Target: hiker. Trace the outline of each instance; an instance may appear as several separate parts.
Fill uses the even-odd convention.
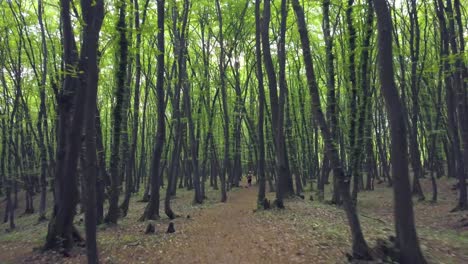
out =
[[[248,186],[250,186],[252,185],[252,171],[249,171],[248,176],[247,174]]]

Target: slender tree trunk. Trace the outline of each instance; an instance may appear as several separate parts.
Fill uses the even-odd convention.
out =
[[[229,147],[230,145],[229,120],[229,116],[227,98],[227,94],[225,80],[226,77],[225,72],[226,67],[225,62],[225,50],[224,46],[223,23],[223,19],[222,12],[220,4],[220,0],[216,0],[216,7],[218,19],[219,27],[219,46],[220,44],[219,67],[220,79],[221,85],[222,103],[224,122],[224,134],[224,155],[223,170],[221,173],[221,202],[226,202],[227,198],[226,191],[226,174],[230,180],[231,167],[230,164],[231,164],[229,155],[230,155]]]
[[[409,130],[411,160],[413,171],[413,194],[418,195],[420,201],[425,199],[419,180],[423,175],[423,170],[421,162],[421,155],[419,147],[418,138],[419,96],[418,78],[417,73],[420,49],[420,33],[416,0],[410,0],[410,40],[409,42],[410,46],[411,68],[411,88],[412,112],[410,116],[411,124]]]
[[[279,37],[278,46],[278,52],[279,72],[278,76],[279,86],[278,109],[277,116],[278,121],[276,130],[278,134],[278,148],[276,149],[279,160],[278,168],[279,180],[278,182],[282,189],[280,193],[287,196],[294,194],[294,190],[288,157],[288,151],[286,143],[285,130],[285,107],[287,102],[288,91],[286,77],[286,49],[285,45],[286,41],[286,36],[287,18],[289,7],[289,1],[285,0],[281,0],[281,16]],[[267,33],[269,28],[267,28]]]
[[[128,128],[122,125],[126,125],[126,121],[121,121],[126,118],[125,104],[127,87],[126,86],[126,82],[128,58],[128,44],[126,28],[126,12],[127,4],[126,0],[118,0],[118,19],[116,27],[118,34],[118,68],[116,72],[116,84],[115,91],[116,103],[113,110],[112,144],[110,165],[111,183],[109,197],[109,207],[108,212],[105,218],[106,223],[116,224],[120,215],[119,203],[119,198],[121,186],[122,162],[121,158],[122,148],[122,132]]]
[[[183,95],[185,110],[186,115],[188,120],[188,124],[191,160],[192,169],[191,173],[193,176],[193,185],[195,193],[194,198],[194,202],[199,204],[203,202],[203,198],[201,194],[200,181],[200,177],[198,159],[198,145],[196,140],[194,123],[192,115],[192,109],[190,93],[190,85],[187,72],[186,66],[187,58],[186,29],[187,21],[189,13],[190,4],[188,0],[184,0],[184,11],[183,24],[180,41],[179,69],[179,74],[181,83],[183,90]]]
[[[330,0],[324,0],[322,3],[323,15],[322,28],[323,28],[326,50],[327,91],[327,111],[328,121],[330,124],[330,130],[332,134],[332,139],[337,140],[336,134],[337,126],[337,117],[335,93],[335,69],[334,64],[333,43],[333,39],[331,35],[330,22]],[[330,170],[329,160],[325,152],[322,162],[322,166],[321,175],[320,173],[317,180],[318,194],[318,200],[323,202],[324,196],[324,186],[328,181]]]
[[[2,149],[0,155],[0,173],[2,178],[1,179],[1,184],[0,188],[5,188],[5,193],[6,191],[7,177],[7,170],[6,166],[7,162],[7,147],[8,149],[7,142],[7,123],[4,118],[0,121],[1,127],[1,133],[2,131],[1,137],[1,141]],[[3,189],[1,193],[0,191],[0,195],[3,195]],[[10,191],[11,193],[11,188]]]
[[[45,144],[44,132],[46,127],[43,126],[43,122],[47,122],[45,89],[47,78],[47,69],[48,53],[44,27],[43,22],[43,0],[38,0],[38,18],[41,31],[42,54],[43,58],[42,65],[42,71],[40,93],[40,111],[38,120],[37,125],[38,132],[40,153],[41,159],[41,174],[40,176],[41,194],[39,210],[39,221],[46,220],[46,209],[47,187],[47,152]]]
[[[145,91],[143,107],[143,113],[142,118],[143,119],[139,120],[139,109],[137,114],[135,114],[135,119],[139,122],[143,122],[141,132],[140,159],[138,159],[137,149],[135,149],[134,165],[136,173],[135,187],[134,191],[139,193],[143,170],[145,148],[144,143],[145,134],[146,111],[148,92],[148,82],[145,82]],[[137,29],[137,42],[136,47],[137,51],[136,60],[135,97],[139,97],[140,95],[141,84],[140,83],[142,69],[141,66],[141,41],[142,43],[141,34],[142,34],[141,29],[146,19],[147,11],[149,0],[146,0],[143,10],[142,22],[140,26],[140,14],[138,1],[136,0],[135,3],[135,25]],[[135,148],[137,148],[138,140],[138,132],[134,132],[136,137]],[[134,97],[134,102],[137,101]],[[147,66],[150,67],[151,63]],[[136,92],[138,87],[138,93]]]
[[[128,141],[128,136],[127,127],[124,123],[122,126],[124,129],[122,159],[128,161],[125,166],[125,194],[123,202],[120,206],[120,210],[124,218],[127,214],[131,196],[134,191],[136,178],[134,174],[135,162],[136,157],[135,157],[138,133],[139,111],[141,68],[141,60],[140,56],[141,44],[141,36],[139,12],[138,0],[132,0],[134,11],[132,15],[134,16],[135,30],[137,32],[136,39],[136,44],[134,56],[135,56],[135,66],[136,70],[135,77],[135,92],[133,100],[133,113],[132,134],[130,147]],[[128,121],[128,114],[130,106],[131,92],[132,63],[130,62],[127,72],[126,89],[126,106],[124,110],[124,121]],[[130,28],[129,38],[131,43],[132,33],[133,28]]]
[[[103,139],[101,125],[101,119],[99,109],[96,108],[95,119],[95,129],[96,141],[98,172],[99,170],[96,180],[96,212],[97,224],[102,224],[104,220],[104,209],[105,189],[106,183],[110,181],[109,176],[106,169],[105,155],[103,143]]]
[[[144,178],[141,180],[145,180],[144,174],[146,173],[146,149],[145,145],[147,144],[146,139],[147,107],[148,98],[149,92],[149,88],[148,81],[146,81],[147,85],[145,87],[145,93],[143,107],[142,120],[141,141],[141,147],[140,158],[138,174],[139,174],[138,178]],[[148,202],[149,200],[149,184],[146,184],[145,187],[144,193],[142,198],[142,202]],[[139,179],[138,182],[140,181]]]
[[[164,208],[165,214],[171,219],[175,219],[175,214],[171,207],[171,196],[175,195],[177,187],[177,179],[181,149],[182,143],[182,127],[180,105],[180,100],[182,81],[179,74],[177,82],[174,86],[174,89],[172,97],[172,115],[175,122],[172,126],[173,134],[173,147],[170,164],[168,168],[168,187],[165,195]],[[174,53],[176,62],[173,66],[174,71],[176,70],[177,66],[180,62],[182,55],[180,49],[180,33],[177,26],[178,10],[173,6],[172,15],[173,19],[174,43]]]
[[[291,178],[287,161],[285,140],[283,128],[283,119],[284,113],[280,110],[284,109],[284,96],[286,91],[284,70],[285,54],[283,44],[279,44],[279,56],[281,71],[280,86],[280,98],[278,98],[277,89],[277,80],[274,66],[271,54],[270,47],[269,35],[271,11],[270,4],[270,0],[265,0],[264,5],[263,15],[262,34],[263,58],[268,79],[268,85],[270,93],[271,117],[271,127],[274,140],[277,177],[276,186],[276,198],[275,203],[278,208],[284,208],[283,200],[284,196],[291,193],[292,183],[289,187],[289,181]],[[285,21],[287,14],[286,0],[282,0],[282,16],[283,31],[285,30]],[[285,42],[284,37],[285,33],[282,31],[280,38],[284,38],[279,42]]]
[[[155,144],[151,165],[150,176],[151,174],[151,193],[150,200],[146,207],[143,215],[139,220],[150,220],[159,218],[159,209],[160,173],[159,174],[161,156],[165,138],[165,115],[164,92],[164,57],[165,53],[164,28],[164,8],[165,0],[157,0],[157,14],[158,20],[157,47],[159,52],[157,58],[157,79],[156,88],[158,108],[158,123]]]
[[[340,193],[343,199],[343,204],[351,230],[353,244],[352,248],[353,256],[358,259],[369,259],[371,258],[367,244],[364,238],[356,210],[351,200],[351,197],[349,191],[349,179],[345,176],[342,165],[335,143],[324,115],[321,109],[320,98],[313,65],[309,39],[303,10],[299,3],[299,0],[293,0],[292,4],[297,17],[298,29],[300,36],[308,84],[312,100],[312,107],[314,111],[314,116],[321,129],[322,135],[324,139],[327,154],[330,159],[334,174],[338,181]]]
[[[262,30],[261,27],[262,23],[260,15],[260,10],[261,0],[256,0],[255,5],[255,15],[256,35],[255,42],[257,66],[258,92],[258,121],[257,125],[258,141],[259,156],[258,161],[258,170],[259,188],[257,202],[259,204],[263,203],[265,199],[266,184],[265,183],[265,154],[264,131],[264,119],[265,97],[263,74],[261,59],[262,54],[261,47],[261,34]]]
[[[352,196],[353,202],[356,206],[357,200],[357,195],[359,187],[359,182],[361,175],[358,171],[360,162],[359,155],[361,151],[360,146],[358,146],[358,137],[356,125],[358,117],[358,112],[357,108],[358,104],[358,95],[357,86],[355,54],[356,52],[356,32],[353,21],[353,10],[354,0],[347,0],[346,21],[349,37],[347,38],[349,50],[348,59],[348,72],[349,86],[350,98],[349,109],[350,113],[349,130],[348,138],[351,151],[349,152],[348,173],[353,180],[353,189]],[[359,147],[359,150],[355,149]]]
[[[231,59],[232,70],[234,77],[235,81],[234,85],[235,97],[236,99],[234,109],[234,122],[233,137],[234,145],[233,149],[234,155],[233,168],[231,186],[234,187],[239,187],[239,183],[241,179],[242,175],[242,157],[241,152],[242,120],[243,112],[242,114],[244,104],[242,94],[239,67],[240,69],[239,57],[238,53],[235,55],[234,64]]]
[[[353,162],[352,166],[353,176],[353,190],[352,195],[354,204],[357,204],[357,194],[363,182],[363,176],[361,172],[363,167],[360,163],[363,163],[365,154],[368,153],[368,149],[365,144],[371,141],[365,141],[364,138],[372,135],[364,135],[367,113],[369,102],[372,96],[369,85],[370,80],[368,76],[368,68],[370,44],[373,31],[372,30],[372,26],[374,18],[374,14],[372,0],[367,0],[367,14],[365,28],[365,33],[360,61],[360,85],[362,90],[360,103],[357,110],[357,126],[356,137],[352,151]],[[369,172],[367,176],[368,180],[369,190],[371,183],[371,178]],[[372,157],[367,157],[368,159]]]

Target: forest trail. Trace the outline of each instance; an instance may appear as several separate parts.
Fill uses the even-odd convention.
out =
[[[302,199],[288,199],[289,208],[282,210],[255,211],[258,187],[254,186],[246,188],[246,183],[242,181],[242,187],[234,189],[228,193],[227,203],[220,203],[213,197],[201,206],[180,207],[181,204],[190,204],[191,193],[182,193],[174,201],[174,210],[182,215],[173,220],[176,232],[172,234],[165,233],[169,221],[161,210],[162,219],[153,222],[156,226],[156,234],[147,235],[143,233],[147,222],[137,222],[139,214],[143,209],[144,203],[134,202],[129,215],[117,226],[110,227],[102,226],[98,235],[101,262],[106,264],[159,263],[241,264],[246,263],[312,263],[337,263],[337,259],[342,259],[343,251],[340,246],[333,246],[309,226],[304,226],[298,223],[292,214],[297,204],[306,205]],[[75,247],[69,259],[53,252],[42,253],[34,249],[41,245],[43,240],[41,236],[45,231],[46,223],[39,225],[33,225],[34,229],[23,230],[20,234],[26,236],[16,242],[1,245],[0,263],[52,263],[75,264],[87,262],[84,248]],[[30,235],[23,234],[34,232],[34,242],[30,240]],[[274,193],[267,193],[269,199],[274,199]]]
[[[219,203],[219,190],[207,189],[207,198],[202,205],[192,205],[193,192],[181,188],[172,202],[174,211],[182,216],[170,221],[161,211],[161,219],[153,222],[156,227],[156,233],[147,235],[144,231],[148,222],[138,222],[145,205],[133,198],[128,217],[122,219],[117,226],[100,225],[98,235],[101,264],[198,263],[202,264],[261,263],[346,263],[345,253],[349,252],[351,241],[345,215],[341,208],[322,203],[296,198],[287,199],[283,210],[255,211],[258,187],[254,186],[249,188],[236,188],[229,192],[227,203]],[[440,185],[442,191],[439,203],[421,202],[415,204],[416,220],[421,245],[430,263],[468,263],[468,228],[462,220],[468,218],[467,212],[447,214],[456,198],[456,192],[449,192],[454,181],[441,180]],[[42,246],[47,228],[47,222],[37,224],[36,215],[18,217],[18,228],[13,232],[0,231],[0,263],[69,264],[77,264],[86,263],[85,248],[75,246],[70,258],[64,258],[62,254],[52,252],[42,253],[34,249]],[[392,189],[380,185],[372,192],[360,192],[360,213],[364,233],[370,246],[374,246],[376,241],[394,234],[393,229]],[[175,225],[176,233],[166,234],[167,225],[172,221]],[[83,227],[78,214],[75,221],[76,227],[84,234]],[[430,189],[430,180],[423,180],[423,189]],[[274,197],[274,193],[266,193],[271,201]]]
[[[309,263],[313,256],[306,256],[312,252],[305,249],[302,242],[291,234],[286,232],[286,228],[281,226],[262,223],[261,218],[255,216],[257,187],[250,187],[230,193],[227,203],[219,204],[202,211],[184,226],[180,233],[176,235],[170,243],[164,243],[161,248],[162,254],[158,254],[161,258],[160,263]]]

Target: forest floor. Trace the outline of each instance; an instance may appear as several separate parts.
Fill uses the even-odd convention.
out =
[[[165,233],[170,220],[163,214],[161,219],[154,222],[157,233],[148,235],[143,234],[147,223],[138,221],[145,204],[137,202],[138,196],[133,198],[128,216],[120,221],[117,226],[99,226],[98,241],[101,263],[258,263],[345,263],[345,254],[350,251],[350,237],[345,215],[341,208],[307,199],[293,198],[286,201],[284,210],[255,211],[257,190],[256,186],[237,188],[228,193],[228,203],[219,203],[219,192],[207,187],[207,199],[203,205],[192,205],[193,192],[178,190],[177,196],[173,201],[173,209],[181,216],[172,221],[175,225],[176,232],[172,234]],[[417,229],[423,251],[430,263],[468,263],[468,212],[449,213],[456,201],[456,192],[450,190],[454,180],[441,179],[439,183],[439,200],[435,205],[427,201],[415,202],[415,209]],[[45,254],[37,250],[43,243],[47,228],[47,223],[37,223],[37,215],[21,216],[17,219],[17,228],[11,232],[5,231],[7,224],[0,225],[0,263],[86,263],[85,249],[77,247],[67,259],[57,253],[49,252]],[[392,190],[382,184],[376,186],[375,191],[360,191],[358,208],[364,233],[369,244],[373,246],[378,238],[384,239],[394,233],[392,201]],[[430,198],[430,180],[421,180],[428,200]],[[83,230],[80,214],[76,219],[78,229]],[[269,198],[273,199],[275,194],[269,193]],[[308,191],[306,198],[311,195]]]

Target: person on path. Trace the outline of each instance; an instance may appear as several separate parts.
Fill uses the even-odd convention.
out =
[[[248,185],[249,187],[252,186],[252,171],[249,171],[248,176],[247,174]]]

